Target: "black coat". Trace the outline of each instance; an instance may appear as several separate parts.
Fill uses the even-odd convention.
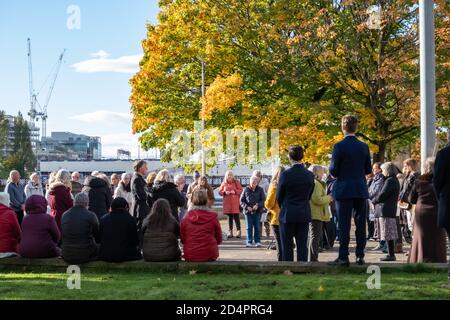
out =
[[[89,182],[88,188],[89,202],[89,210],[93,212],[97,215],[98,219],[101,219],[101,217],[109,212],[112,200],[112,196],[109,184],[104,180],[100,178],[94,177]]]
[[[280,207],[280,222],[285,223],[302,223],[311,221],[311,212],[310,201],[314,188],[314,175],[301,164],[296,164],[282,173],[279,180],[276,197]]]
[[[100,221],[100,245],[98,257],[101,260],[111,262],[120,262],[140,259],[141,257],[138,247],[139,243],[138,233],[135,219],[130,215],[128,210],[122,210],[115,210],[108,214],[103,216]]]
[[[240,205],[243,210],[244,214],[251,214],[253,213],[246,210],[248,209],[246,208],[255,206],[257,203],[258,207],[258,208],[256,212],[257,213],[261,214],[263,212],[265,200],[266,198],[264,190],[260,187],[256,186],[255,190],[252,190],[249,185],[243,189],[243,191],[240,197]]]
[[[150,208],[147,202],[147,197],[148,199],[149,194],[146,187],[146,182],[142,176],[138,173],[134,173],[131,182],[131,192],[133,196],[132,206],[131,211],[133,214],[133,216],[141,226],[142,222],[149,213],[150,212]]]
[[[400,202],[409,203],[409,196],[414,186],[415,180],[419,177],[419,173],[412,173],[407,176],[402,182],[399,197]]]
[[[433,182],[439,202],[438,220],[439,226],[450,230],[450,144],[444,148],[437,153],[434,170],[434,175]]]
[[[373,204],[376,205],[376,215],[386,218],[395,218],[397,213],[398,200],[400,189],[400,184],[396,176],[395,175],[387,177],[384,182],[383,187],[379,193],[372,199]]]
[[[168,200],[171,208],[172,214],[177,221],[179,220],[178,213],[178,208],[185,206],[185,199],[182,194],[178,191],[177,187],[174,183],[170,182],[162,182],[158,181],[152,186],[150,195],[152,203],[159,199],[164,199]]]

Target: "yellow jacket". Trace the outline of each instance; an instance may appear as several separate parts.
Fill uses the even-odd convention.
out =
[[[279,225],[279,220],[280,208],[277,202],[276,198],[277,186],[271,183],[268,190],[267,196],[265,202],[265,207],[268,211],[271,217],[270,222],[271,225]]]
[[[331,201],[331,197],[326,194],[326,184],[316,179],[315,180],[314,190],[310,201],[312,220],[326,221],[330,221],[331,217],[330,208],[329,210],[329,205]]]

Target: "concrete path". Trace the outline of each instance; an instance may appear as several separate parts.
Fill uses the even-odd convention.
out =
[[[245,248],[245,221],[242,220],[241,223],[243,238],[239,239],[234,238],[229,240],[224,241],[220,248],[220,254],[219,261],[236,261],[241,260],[248,261],[277,261],[277,254],[276,250],[268,250],[267,248],[272,240],[272,238],[262,237],[263,248]],[[365,259],[367,263],[380,263],[379,259],[387,255],[379,251],[372,251],[379,243],[368,240],[366,248],[366,254]],[[327,262],[336,259],[338,254],[339,242],[335,242],[334,247],[319,254],[319,262]],[[397,260],[395,263],[399,264],[407,262],[407,252],[409,252],[410,248],[409,244],[404,243],[403,253],[399,254],[396,254]],[[350,262],[354,262],[356,258],[354,254],[356,246],[354,231],[352,228],[350,247]],[[228,231],[228,224],[227,220],[220,220],[224,232]]]

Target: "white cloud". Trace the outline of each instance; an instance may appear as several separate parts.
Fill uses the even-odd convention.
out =
[[[112,123],[116,124],[118,121],[121,125],[126,124],[131,126],[131,119],[132,117],[130,113],[117,112],[106,110],[100,110],[94,112],[75,115],[70,117],[71,120],[76,120],[87,123],[103,123],[105,124]]]
[[[90,55],[91,57],[96,58],[105,59],[111,56],[110,55],[110,54],[103,50],[99,50],[98,52],[92,53]]]
[[[127,56],[123,56],[115,59],[109,58],[110,54],[102,50],[97,52],[89,55],[94,58],[76,63],[72,65],[76,72],[85,73],[109,72],[124,73],[135,73],[139,71],[139,63],[144,55],[140,54]]]

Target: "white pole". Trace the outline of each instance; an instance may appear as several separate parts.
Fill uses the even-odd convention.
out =
[[[202,171],[202,175],[206,175],[206,165],[205,152],[202,140],[201,143],[201,151]],[[205,96],[205,64],[203,58],[201,62],[202,72],[202,97],[204,100]],[[202,133],[205,128],[205,122],[202,116],[201,123],[201,127]]]
[[[425,160],[432,155],[435,147],[436,137],[436,107],[435,63],[435,46],[434,23],[434,0],[419,0],[419,26],[420,48],[420,95],[421,117],[421,159],[422,173],[424,169]]]

